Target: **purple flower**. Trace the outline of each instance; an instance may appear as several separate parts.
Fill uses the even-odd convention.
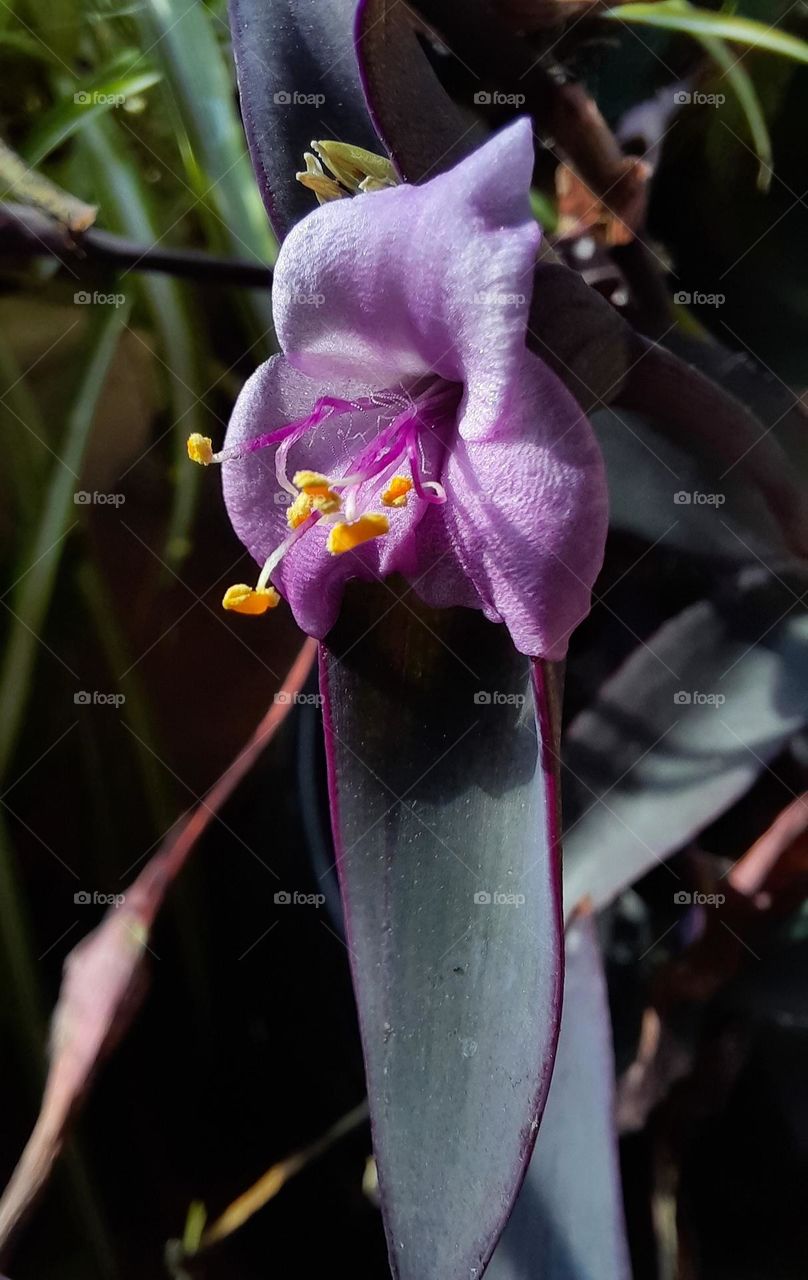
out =
[[[322,638],[336,621],[346,580],[403,574],[426,604],[468,606],[507,626],[519,651],[552,659],[564,657],[570,633],[588,611],[592,586],[601,564],[606,530],[606,493],[601,457],[586,418],[558,379],[526,346],[526,332],[540,232],[528,205],[533,158],[531,124],[524,118],[502,131],[453,169],[421,185],[403,185],[325,204],[296,225],[283,244],[274,276],[273,309],[282,354],[268,361],[250,378],[237,401],[222,453],[213,455],[204,441],[192,457],[222,461],[225,499],[235,531],[263,568],[256,588],[230,588],[225,606],[259,614],[286,597],[302,630]]]

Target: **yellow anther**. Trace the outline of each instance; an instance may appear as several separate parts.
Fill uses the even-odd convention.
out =
[[[310,516],[313,506],[313,499],[307,492],[302,492],[297,495],[294,501],[287,510],[287,522],[290,528],[294,529],[303,523]]]
[[[223,598],[222,603],[224,609],[245,615],[259,616],[279,604],[280,598],[277,591],[272,586],[254,588],[244,584],[238,584],[228,588]]]
[[[324,495],[328,493],[330,485],[329,478],[321,473],[309,470],[301,470],[296,472],[293,478],[293,484],[298,489],[314,496]]]
[[[414,486],[410,478],[403,476],[394,476],[382,496],[382,501],[385,506],[398,508],[405,507],[407,500],[407,496]]]
[[[298,471],[294,477],[294,483],[301,491],[287,511],[287,522],[290,528],[294,529],[301,525],[315,510],[324,515],[334,514],[341,509],[341,497],[329,487],[328,478],[320,473],[309,471]]]
[[[213,458],[212,442],[210,438],[205,437],[198,433],[194,433],[189,436],[187,443],[187,450],[189,459],[201,465],[208,465],[212,462]]]
[[[383,514],[369,513],[350,524],[342,522],[332,526],[327,542],[327,549],[333,555],[338,555],[352,550],[366,542],[386,534],[389,529],[389,521]]]
[[[317,494],[312,497],[312,505],[314,509],[325,515],[333,514],[341,509],[342,501],[339,494],[330,489],[322,494]]]

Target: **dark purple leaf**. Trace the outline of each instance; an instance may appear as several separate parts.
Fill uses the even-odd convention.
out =
[[[725,473],[735,470],[762,494],[794,551],[808,556],[808,501],[794,478],[788,459],[770,429],[733,396],[694,367],[657,344],[638,338],[640,352],[613,401],[616,406],[641,412],[651,423],[690,450],[697,451],[723,466]]]
[[[326,733],[332,813],[349,948],[363,1038],[371,1113],[391,1265],[398,1280],[440,1280],[479,1276],[506,1221],[529,1157],[549,1084],[557,1032],[561,974],[555,757],[548,683],[554,674],[542,665],[534,667],[536,714],[531,693],[531,663],[514,650],[507,631],[469,610],[427,610],[408,592],[399,600],[382,584],[349,593],[341,621],[321,649],[321,685],[326,701]]]
[[[379,134],[402,176],[409,181],[420,181],[451,166],[486,136],[475,116],[463,114],[443,88],[423,48],[428,32],[411,6],[392,0],[361,0],[357,20],[357,53],[367,100]],[[527,344],[550,366],[586,411],[608,399],[615,393],[630,359],[628,351],[635,339],[624,320],[577,273],[555,262],[545,245],[545,255],[538,269],[528,327]]]
[[[574,97],[565,99],[525,42],[509,33],[488,0],[476,0],[462,11],[442,0],[432,0],[423,7],[438,29],[429,28],[412,6],[392,0],[361,0],[357,21],[359,63],[368,102],[379,132],[404,177],[415,182],[450,165],[476,141],[473,113],[463,114],[442,87],[423,48],[445,36],[451,54],[477,92],[520,92],[539,129],[568,134],[568,151],[576,154],[577,141],[593,137],[593,122],[600,121],[596,151],[602,171],[585,148],[578,161],[593,189],[610,191],[609,207],[613,209],[623,156],[592,102],[588,113]],[[550,365],[586,411],[614,403],[637,410],[687,448],[710,454],[762,493],[787,536],[789,547],[801,553],[808,553],[808,503],[792,481],[786,460],[766,427],[736,399],[673,354],[631,332],[625,321],[571,269],[544,260],[538,268],[528,331],[528,345]],[[634,209],[637,193],[629,182],[628,202]]]
[[[303,155],[313,139],[335,139],[378,151],[380,146],[371,126],[359,82],[353,39],[355,0],[241,0],[229,0],[230,20],[244,127],[261,194],[278,238],[282,238],[291,225],[316,207],[312,193],[296,182],[295,173],[303,168]]]
[[[473,117],[464,116],[442,87],[426,56],[419,38],[428,37],[428,30],[410,6],[397,0],[360,0],[357,11],[356,37],[359,65],[368,105],[378,133],[402,177],[411,182],[421,181],[449,168],[472,150],[485,134]]]
[[[650,167],[636,156],[626,156],[585,87],[568,76],[554,74],[549,55],[539,58],[535,44],[516,34],[496,0],[467,0],[460,6],[453,0],[419,0],[415,7],[423,13],[453,55],[459,97],[472,111],[488,113],[501,121],[504,113],[525,113],[532,116],[538,133],[554,156],[564,155],[589,188],[586,207],[589,212],[603,200],[602,209],[615,224],[623,224],[628,238],[644,221]]]
[[[629,1280],[630,1268],[624,1221],[615,1121],[614,1057],[607,994],[594,918],[586,913],[575,918],[567,928],[564,1001],[556,1064],[540,1135],[517,1203],[487,1272],[488,1280]]]
[[[673,548],[720,565],[739,565],[788,557],[788,529],[780,519],[777,503],[768,504],[749,467],[755,460],[757,446],[747,454],[746,465],[736,465],[706,446],[701,434],[652,423],[647,416],[622,408],[595,412],[591,418],[607,463],[610,503],[610,525],[668,549]],[[807,462],[806,413],[796,395],[743,352],[731,351],[714,340],[683,335],[677,329],[664,342],[678,356],[746,405],[757,417],[756,431],[785,452],[789,468],[798,475]],[[747,448],[743,433],[733,448]],[[651,416],[665,416],[658,407]]]
[[[749,564],[786,558],[789,552],[777,520],[761,495],[736,468],[728,473],[726,466],[652,426],[647,418],[626,410],[600,409],[590,418],[606,462],[609,497],[610,529],[639,538],[663,551],[674,549],[702,561],[710,560],[719,572]]]
[[[745,569],[717,598],[695,604],[669,622],[638,649],[603,688],[595,704],[572,721],[565,739],[568,827],[565,842],[565,899],[569,909],[586,896],[599,908],[694,837],[747,790],[767,764],[808,719],[808,581],[803,571],[780,567],[778,572]],[[671,893],[682,886],[671,868]]]

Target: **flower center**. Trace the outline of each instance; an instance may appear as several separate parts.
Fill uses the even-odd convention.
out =
[[[436,432],[455,416],[460,397],[460,387],[435,378],[424,379],[408,389],[387,389],[351,401],[327,395],[318,399],[307,415],[243,444],[214,453],[211,440],[194,433],[188,440],[188,457],[202,465],[240,460],[264,448],[275,447],[275,473],[279,485],[292,499],[286,514],[290,532],[267,558],[254,589],[242,583],[228,589],[222,602],[225,609],[256,616],[278,605],[280,597],[270,583],[271,575],[291,548],[318,524],[328,524],[327,552],[334,556],[343,554],[390,532],[390,517],[370,508],[381,504],[393,514],[406,506],[412,492],[419,503],[444,504],[447,494],[438,480],[424,475],[423,433]],[[290,481],[288,471],[290,449],[330,419],[346,414],[357,414],[389,419],[347,463],[343,474],[331,475],[309,470],[297,470]]]

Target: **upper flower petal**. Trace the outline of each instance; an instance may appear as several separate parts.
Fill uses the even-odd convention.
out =
[[[293,365],[315,377],[357,376],[382,386],[431,372],[468,386],[493,417],[522,356],[540,230],[530,211],[529,193],[533,164],[533,144],[530,120],[517,120],[448,172],[418,186],[405,185],[324,205],[299,223],[286,238],[277,263],[273,289],[275,323],[282,348]]]

